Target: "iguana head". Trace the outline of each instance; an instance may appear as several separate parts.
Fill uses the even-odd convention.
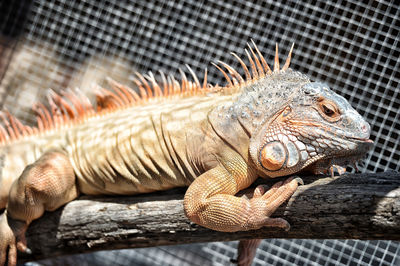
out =
[[[289,175],[305,169],[311,169],[315,174],[336,168],[340,172],[346,170],[342,166],[354,163],[365,155],[368,150],[372,147],[373,143],[369,138],[370,134],[370,126],[350,105],[346,99],[330,90],[327,85],[317,82],[313,82],[305,75],[299,72],[292,71],[289,67],[293,45],[283,67],[279,66],[278,47],[276,46],[275,60],[273,71],[268,65],[253,41],[254,50],[249,44],[250,53],[245,50],[251,67],[251,74],[243,61],[237,55],[233,54],[239,61],[246,75],[246,79],[242,78],[238,72],[225,63],[219,62],[228,72],[217,66],[224,75],[228,82],[228,88],[239,93],[234,96],[232,104],[220,107],[213,111],[209,119],[218,135],[244,156],[250,155],[251,160],[261,172],[270,177]],[[246,143],[245,138],[250,138],[250,144]]]
[[[296,74],[289,70],[285,73],[279,73],[274,80],[275,84],[270,93],[273,98],[274,110],[273,115],[266,118],[253,133],[250,142],[250,152],[252,160],[262,172],[271,177],[286,175],[298,172],[306,168],[312,169],[316,174],[335,167],[340,171],[345,169],[341,167],[355,162],[363,157],[374,143],[369,139],[370,133],[370,126],[350,105],[346,99],[330,90],[327,85],[317,82],[310,82],[305,79],[287,78]],[[260,81],[258,87],[265,85],[265,90],[270,89],[270,81]],[[262,88],[258,88],[259,95],[264,95]]]

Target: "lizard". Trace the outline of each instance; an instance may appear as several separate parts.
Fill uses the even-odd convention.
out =
[[[243,74],[224,62],[219,61],[213,65],[225,76],[226,86],[212,85],[207,82],[207,68],[201,83],[190,67],[191,80],[181,71],[181,81],[160,71],[160,82],[151,71],[146,75],[136,74],[137,91],[108,78],[111,89],[96,88],[96,104],[92,104],[80,91],[67,91],[61,94],[51,91],[48,97],[48,107],[40,103],[34,106],[37,114],[37,126],[26,126],[6,110],[1,115],[3,124],[0,128],[0,209],[5,209],[0,218],[0,264],[16,265],[18,251],[31,253],[26,243],[25,232],[31,222],[41,217],[45,211],[52,211],[75,199],[80,195],[131,195],[188,186],[183,202],[185,215],[194,223],[217,231],[230,232],[256,229],[267,226],[289,230],[290,224],[282,218],[270,218],[271,214],[295,192],[301,180],[291,176],[268,189],[261,185],[255,188],[252,197],[238,196],[238,192],[249,187],[258,177],[267,178],[290,176],[305,170],[319,173],[337,170],[341,173],[346,165],[353,164],[364,156],[374,143],[370,139],[370,126],[351,106],[345,98],[332,91],[326,84],[310,80],[306,75],[290,68],[293,44],[284,64],[281,68],[276,44],[273,70],[268,64],[253,41],[245,50],[247,63],[236,54],[232,53],[241,65]],[[247,240],[238,245],[242,252],[238,259],[240,266],[250,264],[259,240]]]

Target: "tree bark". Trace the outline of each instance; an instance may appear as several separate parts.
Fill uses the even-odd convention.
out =
[[[127,197],[104,197],[96,198],[83,196],[52,213],[47,213],[40,219],[32,223],[27,233],[28,246],[32,249],[33,255],[20,255],[20,262],[28,260],[46,258],[63,255],[111,249],[132,248],[200,242],[225,241],[249,238],[301,238],[324,239],[330,238],[343,239],[385,239],[400,240],[400,174],[395,172],[371,174],[347,174],[338,178],[302,177],[306,184],[301,186],[291,199],[277,210],[274,216],[286,218],[292,226],[288,232],[274,228],[265,228],[254,231],[231,233],[216,232],[197,225],[189,221],[184,214],[182,201],[185,189]],[[278,180],[261,180],[270,185]]]

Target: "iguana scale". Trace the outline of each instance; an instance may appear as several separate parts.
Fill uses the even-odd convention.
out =
[[[336,168],[342,171],[343,166],[358,160],[371,148],[370,127],[345,99],[330,90],[327,85],[312,81],[306,76],[289,68],[292,48],[284,65],[280,69],[277,46],[273,71],[268,65],[254,43],[246,51],[249,67],[234,53],[243,68],[244,76],[222,61],[215,65],[225,76],[228,84],[224,87],[208,85],[206,72],[202,85],[189,67],[194,80],[190,82],[182,71],[181,83],[171,76],[160,74],[161,82],[157,82],[153,74],[137,75],[136,83],[139,93],[110,79],[111,90],[97,88],[97,107],[93,106],[88,99],[79,92],[67,92],[62,95],[50,92],[48,108],[41,104],[36,105],[38,122],[36,127],[26,126],[7,112],[2,113],[3,124],[0,128],[1,171],[0,176],[0,209],[6,208],[0,219],[0,266],[8,260],[9,265],[16,265],[16,251],[29,252],[24,235],[29,224],[43,215],[44,211],[53,211],[82,194],[95,195],[129,195],[169,189],[180,186],[189,186],[184,198],[185,215],[193,222],[214,230],[229,232],[257,229],[264,226],[274,226],[289,230],[289,225],[283,218],[269,218],[272,213],[295,192],[299,180],[291,178],[277,183],[267,191],[263,186],[257,186],[251,198],[235,196],[237,192],[250,186],[257,177],[271,178],[290,175],[306,169],[318,173]],[[239,259],[240,265],[250,264],[258,240],[241,243],[243,252]]]

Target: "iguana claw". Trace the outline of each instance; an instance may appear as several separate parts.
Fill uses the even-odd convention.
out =
[[[295,180],[299,183],[297,184],[304,185],[304,181],[301,179],[303,178],[297,177],[293,179]]]
[[[24,222],[12,219],[8,217],[5,211],[0,217],[0,265],[5,265],[6,261],[8,261],[8,266],[13,266],[17,264],[17,250],[28,254],[32,254],[32,251],[26,245],[25,232],[27,228],[27,224]]]

